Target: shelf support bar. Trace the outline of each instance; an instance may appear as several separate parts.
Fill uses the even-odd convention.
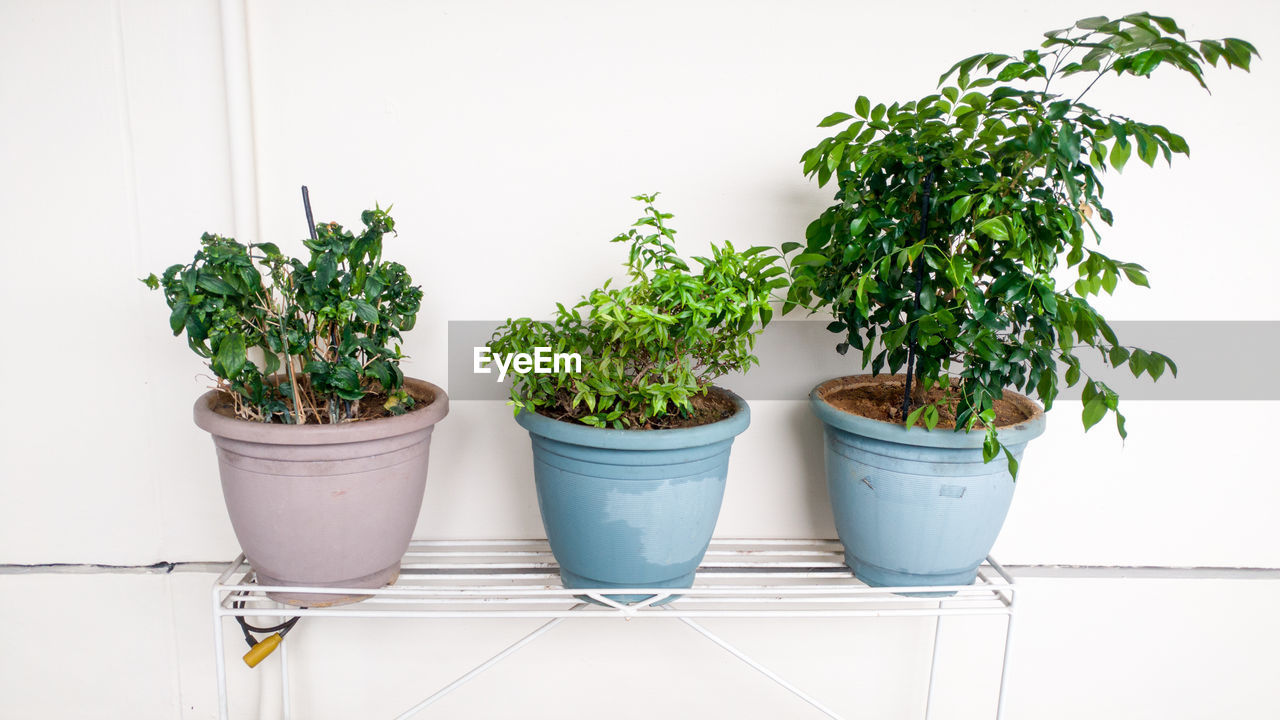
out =
[[[502,651],[453,681],[416,705],[397,716],[395,720],[405,720],[414,715],[481,674],[512,654],[569,618],[559,617],[549,621],[523,637]],[[570,610],[577,610],[585,606],[585,603],[577,603]]]
[[[677,618],[715,644],[808,704],[834,720],[842,720],[842,716],[822,704],[814,698],[793,685],[736,648],[698,623],[688,618]],[[664,607],[670,608],[670,605]]]

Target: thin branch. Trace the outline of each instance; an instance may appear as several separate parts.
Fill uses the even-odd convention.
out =
[[[1094,85],[1100,79],[1109,71],[1111,70],[1114,65],[1114,60],[1101,70],[1100,70],[1093,80],[1076,98],[1073,102],[1073,105],[1080,102],[1080,101]]]

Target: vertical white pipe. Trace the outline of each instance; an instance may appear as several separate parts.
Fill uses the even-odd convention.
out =
[[[231,182],[236,238],[245,243],[258,242],[260,238],[257,192],[257,177],[252,90],[246,0],[220,0],[224,77],[228,124]]]
[[[246,0],[219,0],[227,119],[231,188],[235,238],[244,243],[258,242],[260,238],[257,195],[257,178],[251,73],[248,34]],[[266,686],[258,672],[259,718],[278,716],[278,699]],[[225,679],[220,674],[220,717],[226,718]],[[220,664],[219,671],[226,672]],[[219,646],[220,661],[222,652]]]

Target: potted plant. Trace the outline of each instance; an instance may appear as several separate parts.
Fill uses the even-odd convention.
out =
[[[170,330],[183,334],[217,379],[217,386],[197,399],[193,410],[196,424],[213,435],[227,508],[238,539],[261,585],[372,588],[394,581],[415,525],[423,497],[432,428],[449,410],[446,393],[431,383],[404,377],[399,366],[401,333],[413,327],[423,293],[402,265],[382,259],[383,236],[394,231],[394,221],[386,211],[377,208],[362,213],[363,230],[356,234],[333,222],[312,227],[307,261],[287,257],[272,243],[241,244],[233,239],[206,233],[191,263],[174,265],[143,280],[152,289],[162,289],[171,311]],[[276,600],[299,605],[335,604],[363,598],[286,592],[271,594]]]
[[[1083,424],[1087,430],[1112,412],[1122,439],[1126,434],[1116,392],[1082,368],[1079,351],[1096,349],[1105,364],[1157,379],[1175,364],[1162,354],[1124,345],[1089,299],[1115,290],[1121,279],[1147,287],[1144,267],[1100,253],[1100,224],[1112,224],[1112,213],[1101,203],[1106,166],[1120,172],[1133,155],[1148,165],[1189,151],[1185,140],[1164,126],[1108,113],[1083,102],[1092,86],[1108,75],[1146,77],[1162,66],[1186,72],[1203,86],[1204,64],[1248,68],[1256,49],[1239,39],[1191,41],[1171,18],[1139,13],[1116,19],[1095,16],[1046,34],[1041,47],[1012,55],[984,52],[959,61],[940,77],[938,93],[888,106],[858,97],[851,113],[835,112],[818,125],[842,128],[802,155],[803,171],[823,185],[836,181],[835,202],[807,227],[805,243],[787,243],[792,282],[784,312],[799,306],[830,311],[841,355],[853,349],[872,374],[831,380],[812,390],[811,407],[825,423],[827,474],[835,518],[849,564],[867,584],[898,586],[968,584],[992,545],[1006,516],[1023,447],[1044,430],[1043,412],[1026,395],[1035,395],[1049,409],[1060,390],[1059,370],[1068,386],[1083,382]],[[1072,268],[1079,279],[1063,280]]]
[[[770,291],[785,286],[785,271],[769,248],[755,247],[739,252],[729,243],[711,247],[711,257],[694,257],[701,269],[693,270],[675,252],[671,215],[654,208],[655,195],[641,195],[645,215],[612,242],[628,243],[628,285],[595,289],[571,309],[559,304],[554,320],[509,319],[495,333],[488,347],[495,358],[532,354],[539,348],[567,359],[558,367],[515,375],[509,396],[518,422],[531,433],[538,501],[544,526],[566,588],[611,588],[688,587],[709,543],[721,506],[732,439],[749,427],[749,406],[733,392],[711,385],[723,373],[744,370],[757,361],[752,352],[757,334],[771,319]],[[620,595],[611,599],[632,603],[650,596]]]

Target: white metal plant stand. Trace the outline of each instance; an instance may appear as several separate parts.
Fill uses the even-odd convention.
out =
[[[379,618],[544,618],[549,621],[396,717],[400,720],[413,716],[567,619],[614,618],[657,618],[678,620],[831,718],[840,716],[699,624],[698,618],[807,618],[936,616],[925,719],[930,719],[942,615],[1002,615],[1007,618],[996,717],[1000,720],[1004,705],[1014,611],[1014,578],[989,557],[972,586],[927,587],[931,592],[954,591],[946,598],[896,595],[895,591],[919,593],[923,588],[871,588],[855,579],[843,559],[843,546],[836,540],[713,540],[691,588],[568,590],[560,585],[558,568],[545,540],[417,541],[410,544],[396,584],[375,590],[259,586],[244,555],[237,557],[215,582],[212,595],[220,719],[227,720],[227,683],[223,627],[226,617],[242,616],[285,618],[300,616]],[[365,601],[344,606],[304,609],[277,604],[266,596],[267,591],[370,595]],[[280,644],[283,717],[288,720],[290,712],[287,641]],[[646,601],[628,605],[612,601],[609,595],[652,595]]]

